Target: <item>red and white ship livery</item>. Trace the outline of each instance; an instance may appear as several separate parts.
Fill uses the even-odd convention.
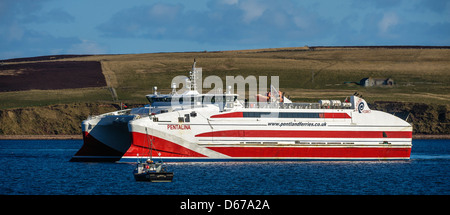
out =
[[[335,100],[322,100],[318,103],[293,103],[283,96],[275,101],[250,104],[238,100],[236,94],[200,94],[193,89],[183,94],[166,96],[164,102],[184,101],[177,104],[182,108],[173,109],[167,112],[131,120],[128,124],[128,128],[131,135],[131,145],[122,157],[121,162],[135,161],[139,157],[152,156],[159,156],[165,161],[245,161],[286,160],[404,160],[410,158],[412,135],[412,128],[409,123],[391,114],[370,109],[364,99],[357,95],[350,96],[348,101],[342,102]],[[161,95],[147,95],[151,104],[161,100]]]

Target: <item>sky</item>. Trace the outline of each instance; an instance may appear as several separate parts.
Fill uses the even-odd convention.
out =
[[[312,46],[353,46],[400,45],[450,46],[450,0],[268,0],[117,0],[0,0],[0,59],[66,54],[120,54],[199,51],[215,51],[268,48]]]

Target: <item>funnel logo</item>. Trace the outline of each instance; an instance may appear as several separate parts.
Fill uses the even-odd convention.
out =
[[[360,102],[358,106],[358,109],[359,113],[363,113],[362,112],[364,108],[364,103],[362,102]]]

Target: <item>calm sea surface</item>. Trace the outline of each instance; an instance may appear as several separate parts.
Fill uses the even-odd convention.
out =
[[[354,195],[450,195],[450,140],[413,140],[411,160],[407,161],[344,161],[317,162],[313,161],[301,162],[255,162],[169,163],[168,168],[176,173],[173,183],[158,183],[136,182],[133,177],[132,172],[134,165],[122,163],[105,163],[69,162],[70,159],[82,145],[82,140],[0,140],[0,195],[70,195],[74,194],[89,195],[93,194],[108,195],[159,195],[163,194],[176,195],[273,195]]]

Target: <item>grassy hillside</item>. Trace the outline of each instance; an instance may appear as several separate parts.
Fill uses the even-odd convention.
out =
[[[75,102],[111,102],[113,98],[110,93],[109,86],[114,88],[120,101],[132,103],[146,103],[144,95],[150,93],[153,86],[157,86],[160,91],[169,92],[172,78],[178,75],[188,75],[193,59],[197,58],[197,66],[203,68],[203,78],[209,75],[217,75],[225,81],[225,76],[279,76],[281,89],[286,92],[295,101],[315,101],[322,98],[333,99],[342,99],[356,91],[361,92],[369,102],[378,101],[398,101],[449,104],[450,98],[450,49],[397,49],[375,48],[317,48],[313,50],[301,47],[297,48],[250,50],[218,52],[172,53],[137,54],[133,55],[109,55],[85,56],[66,59],[56,59],[56,61],[99,61],[109,87],[97,87],[74,89],[50,90],[38,90],[7,92],[0,92],[0,108],[24,107]],[[366,77],[393,78],[397,85],[393,87],[378,87],[368,88],[347,82],[357,82]],[[9,62],[4,64],[16,64],[21,62]]]

